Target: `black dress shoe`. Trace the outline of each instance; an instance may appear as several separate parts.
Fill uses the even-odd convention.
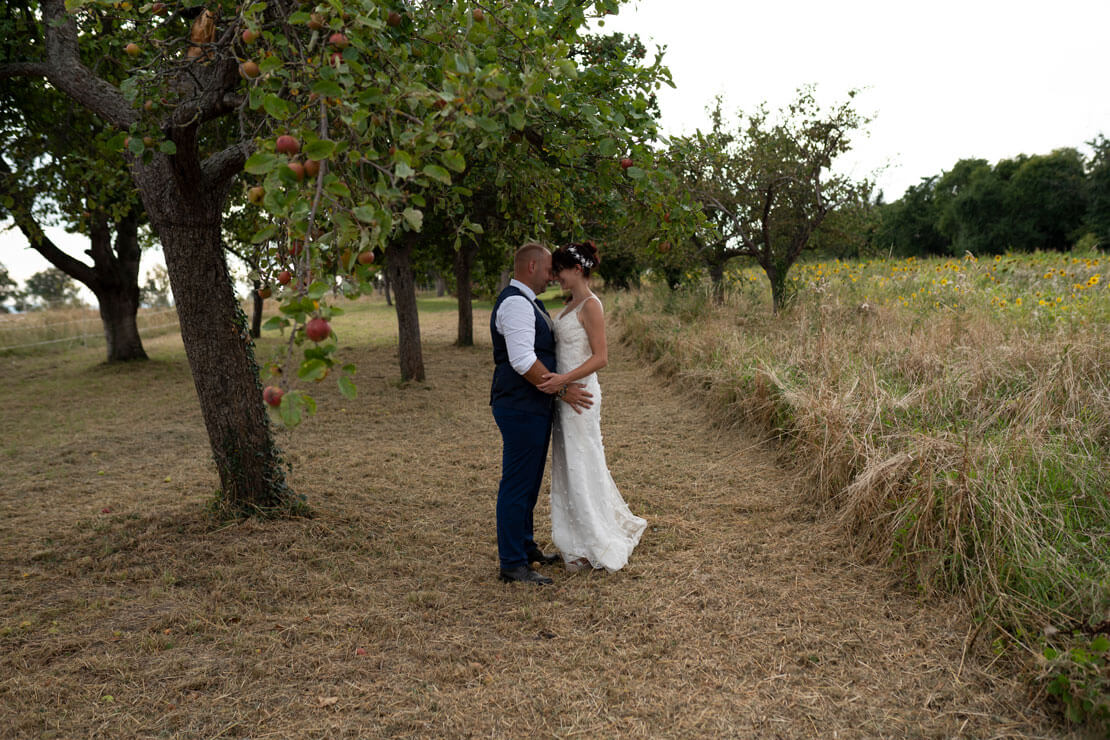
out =
[[[548,565],[557,563],[562,560],[561,555],[557,553],[545,554],[540,550],[536,549],[528,553],[527,556],[530,563],[537,562],[543,565]]]
[[[517,582],[528,583],[538,585],[546,585],[553,584],[553,580],[538,573],[529,566],[520,566],[510,570],[500,570],[500,580],[507,583]]]

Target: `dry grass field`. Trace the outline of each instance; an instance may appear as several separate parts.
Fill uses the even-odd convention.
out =
[[[3,358],[0,518],[0,733],[3,737],[204,738],[548,737],[1021,738],[1068,736],[983,641],[968,640],[974,628],[961,602],[917,598],[887,569],[859,565],[794,473],[781,465],[774,450],[734,429],[715,427],[702,404],[643,366],[631,348],[614,343],[602,382],[606,392],[603,425],[610,469],[633,511],[649,519],[649,527],[628,568],[616,574],[570,574],[548,567],[556,586],[534,590],[498,583],[493,516],[501,449],[487,404],[491,361],[484,331],[476,349],[453,348],[454,314],[450,303],[429,301],[421,318],[429,382],[399,386],[390,310],[375,298],[335,322],[346,357],[358,362],[358,401],[345,401],[328,382],[319,387],[320,412],[293,432],[278,431],[296,485],[316,512],[309,520],[220,523],[205,514],[216,480],[179,337],[148,339],[149,363],[121,367],[101,365],[101,348]],[[548,542],[547,506],[542,496],[537,521],[540,542]],[[277,345],[266,339],[259,360]]]

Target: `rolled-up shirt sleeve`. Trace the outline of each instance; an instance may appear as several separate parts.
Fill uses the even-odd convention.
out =
[[[535,314],[531,304],[525,297],[514,295],[506,298],[499,307],[496,319],[496,327],[505,339],[510,364],[517,373],[524,375],[538,359],[534,348],[535,340]]]

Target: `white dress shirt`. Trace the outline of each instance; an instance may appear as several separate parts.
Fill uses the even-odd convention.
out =
[[[513,278],[509,284],[520,290],[523,296],[515,295],[507,297],[501,304],[495,318],[495,326],[505,339],[510,364],[517,373],[524,375],[538,359],[535,350],[535,294],[532,288]]]

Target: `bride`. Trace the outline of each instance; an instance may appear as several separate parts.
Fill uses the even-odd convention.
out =
[[[589,289],[589,273],[601,261],[592,241],[558,248],[552,255],[552,273],[563,289],[570,292],[571,300],[554,321],[557,368],[571,368],[563,373],[547,373],[539,389],[553,394],[572,382],[584,383],[594,400],[593,406],[580,414],[566,404],[559,404],[553,426],[551,502],[552,539],[570,570],[593,568],[614,571],[621,569],[638,543],[646,526],[645,520],[632,514],[619,492],[607,468],[600,428],[601,393],[596,373],[607,365],[607,349],[601,301]]]

